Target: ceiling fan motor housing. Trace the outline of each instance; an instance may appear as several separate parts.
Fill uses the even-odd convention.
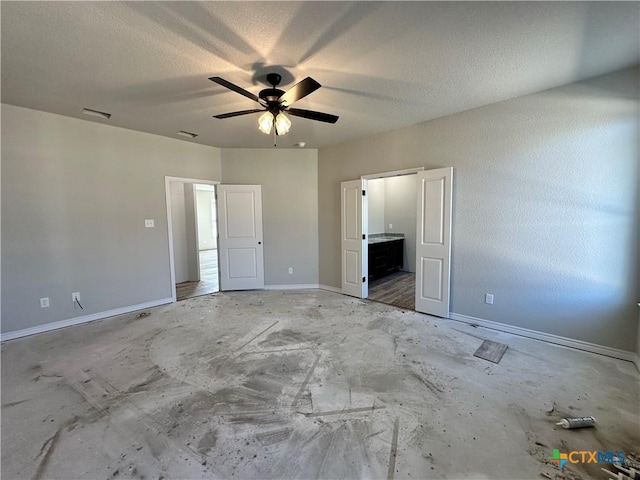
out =
[[[270,73],[266,76],[268,83],[272,84],[272,88],[263,89],[259,94],[259,98],[265,101],[271,108],[278,106],[279,102],[278,101],[281,96],[285,93],[284,91],[276,88],[280,83],[282,79],[281,75],[276,73]]]
[[[278,103],[278,100],[285,92],[279,89],[273,88],[262,89],[259,94],[259,98],[267,102],[271,106],[272,103]]]

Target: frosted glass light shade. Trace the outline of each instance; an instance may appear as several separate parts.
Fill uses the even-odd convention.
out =
[[[274,117],[271,112],[267,111],[260,116],[258,122],[258,127],[261,132],[265,134],[270,134],[273,126],[274,121]]]
[[[291,126],[291,122],[288,117],[285,116],[283,112],[280,112],[275,119],[275,123],[276,131],[278,135],[286,135],[289,131]]]

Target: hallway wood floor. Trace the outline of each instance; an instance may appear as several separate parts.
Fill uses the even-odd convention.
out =
[[[370,282],[368,299],[412,310],[415,310],[415,273],[399,271]]]
[[[178,301],[193,297],[214,293],[219,291],[218,276],[218,255],[217,249],[200,251],[200,277],[202,279],[198,282],[184,282],[176,285],[176,296]]]

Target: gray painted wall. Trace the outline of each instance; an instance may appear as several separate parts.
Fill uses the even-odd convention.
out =
[[[171,220],[174,261],[175,283],[181,283],[189,280],[189,268],[187,238],[187,228],[185,198],[184,190],[185,186],[184,182],[175,181],[170,183],[171,206]]]
[[[638,325],[637,301],[640,296],[639,241],[640,209],[638,195],[639,171],[639,69],[635,68],[468,111],[318,151],[320,284],[340,287],[340,182],[368,174],[421,166],[428,168],[454,166],[451,311],[456,313],[577,339],[634,352]],[[494,306],[483,303],[486,291],[495,295]]]
[[[223,149],[222,154],[223,183],[232,184],[262,184],[265,285],[318,284],[318,204],[317,151],[313,150],[272,148],[270,149]],[[289,265],[293,267],[294,271],[293,275],[287,274]]]
[[[188,281],[200,281],[199,270],[199,254],[197,232],[196,204],[195,193],[195,184],[184,183],[185,212],[187,249],[188,271]]]
[[[417,191],[417,175],[406,175],[398,177],[389,177],[369,180],[367,185],[368,189],[368,230],[369,234],[382,233],[403,233],[405,238],[404,245],[403,270],[409,272],[415,272]],[[388,228],[391,223],[392,228]]]
[[[178,180],[170,182],[171,204],[171,219],[174,261],[175,284],[190,281],[198,281],[200,277],[198,239],[196,232],[196,222],[195,185]]]
[[[221,180],[220,149],[3,104],[2,109],[2,332],[9,332],[53,322],[171,297],[164,176],[172,176]],[[70,293],[80,291],[84,310],[74,309]],[[40,297],[50,297],[51,306],[41,310],[39,303]],[[144,219],[155,219],[155,229],[144,228]]]
[[[385,233],[385,228],[385,179],[374,179],[367,182],[368,197],[368,233],[372,234]]]
[[[404,247],[403,270],[410,272],[416,272],[416,233],[417,211],[417,174],[397,177],[389,177],[384,179],[385,183],[385,233],[403,233],[405,238]],[[394,228],[389,228],[390,223]]]

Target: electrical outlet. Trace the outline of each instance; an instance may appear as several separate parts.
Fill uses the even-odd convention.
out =
[[[485,303],[488,304],[492,305],[494,301],[494,295],[492,294],[487,294],[489,293],[485,294]]]
[[[390,222],[388,225],[389,230],[392,230],[393,228],[393,226]]]
[[[78,292],[73,292],[72,295],[72,301],[73,303],[80,302],[80,293]]]
[[[288,270],[288,274],[293,274],[293,267],[289,267]]]
[[[145,219],[145,227],[148,228],[154,228],[154,220],[152,219]]]
[[[43,297],[45,298],[40,298],[40,304],[41,308],[48,308],[50,305],[49,298],[47,297]]]

